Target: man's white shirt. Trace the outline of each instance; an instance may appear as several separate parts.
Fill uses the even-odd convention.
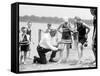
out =
[[[55,47],[57,44],[57,37],[55,36],[56,37],[52,37],[51,38],[50,33],[47,33],[43,34],[43,36],[40,41],[39,45],[44,48],[46,49],[57,50],[59,49]]]

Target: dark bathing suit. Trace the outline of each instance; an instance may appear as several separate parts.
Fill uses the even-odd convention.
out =
[[[66,26],[63,25],[62,28],[63,30],[62,35],[62,39],[67,41],[70,45],[69,44],[69,48],[72,48],[72,44],[71,46],[72,41],[71,37],[71,33],[70,29]]]
[[[71,32],[68,27],[63,25],[62,28],[63,30],[62,35],[62,39],[67,40],[71,40]]]
[[[23,42],[19,44],[21,44],[21,51],[27,52],[29,49],[29,44],[28,43],[24,43],[24,42],[29,40],[27,40],[27,36],[25,35],[22,41]]]
[[[31,35],[31,30],[27,29],[27,34],[30,35]]]
[[[87,40],[86,36],[85,38],[86,32],[86,27],[81,23],[77,23],[77,30],[79,34],[78,38],[80,43],[82,43],[82,46]]]

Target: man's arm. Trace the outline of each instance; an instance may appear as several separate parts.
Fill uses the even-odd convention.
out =
[[[46,29],[46,31],[44,31],[40,29],[40,31],[44,33],[49,33],[47,32],[51,29]]]
[[[57,48],[52,45],[51,46],[50,40],[46,39],[45,39],[48,47],[52,50],[55,51],[59,49]]]

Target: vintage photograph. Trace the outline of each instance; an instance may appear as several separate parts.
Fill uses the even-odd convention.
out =
[[[97,26],[96,9],[94,8],[88,8],[70,7],[64,7],[48,6],[30,5],[19,5],[19,70],[20,72],[25,71],[30,71],[47,70],[66,69],[83,68],[87,68],[96,67],[96,54],[97,44],[96,40],[97,34],[96,36]]]

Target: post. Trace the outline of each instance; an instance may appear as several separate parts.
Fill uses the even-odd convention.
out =
[[[38,42],[40,42],[41,38],[41,29],[39,29],[38,32]]]

